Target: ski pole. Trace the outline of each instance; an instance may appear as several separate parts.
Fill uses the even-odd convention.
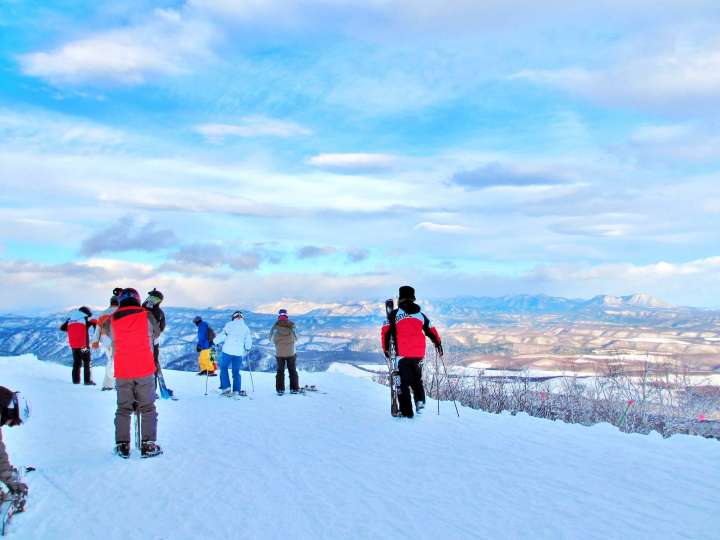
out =
[[[435,370],[434,379],[436,391],[437,411],[437,415],[440,415],[440,401],[439,378],[439,373],[438,358],[439,356],[437,350],[435,352]]]
[[[441,356],[440,357],[448,383],[448,386],[450,386],[449,377],[446,366],[444,360],[444,358],[440,355],[437,356]],[[453,391],[451,396],[456,410],[456,413],[458,417],[460,416],[455,397],[455,392]]]
[[[247,363],[248,370],[250,377],[253,394],[255,390],[251,366],[250,362],[249,353],[247,356],[246,364]]]

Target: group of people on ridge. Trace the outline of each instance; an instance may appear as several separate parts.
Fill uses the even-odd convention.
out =
[[[246,394],[241,387],[240,367],[249,360],[248,356],[252,348],[252,334],[244,319],[244,314],[240,311],[235,311],[220,333],[216,334],[210,325],[199,316],[194,317],[193,322],[197,327],[197,346],[199,369],[198,375],[215,376],[214,350],[216,345],[222,344],[222,352],[219,359],[220,381],[219,394],[230,396],[241,396]],[[276,379],[276,392],[281,395],[285,392],[285,378],[284,374],[286,367],[289,374],[291,394],[300,392],[296,350],[297,334],[294,322],[290,320],[286,309],[280,309],[277,319],[271,328],[269,338],[275,347],[277,364]],[[232,374],[232,387],[228,373],[229,369]]]
[[[93,320],[91,309],[82,306],[59,327],[68,334],[68,342],[73,353],[72,382],[79,385],[81,365],[84,371],[84,385],[94,385],[91,370],[91,349],[98,349],[106,355],[107,361],[102,390],[117,390],[117,405],[115,417],[115,452],[122,457],[129,458],[131,417],[135,413],[139,416],[141,439],[140,448],[142,457],[152,457],[163,453],[157,442],[157,413],[155,405],[157,379],[160,372],[159,353],[159,338],[165,327],[165,315],[160,305],[164,297],[160,291],[153,289],[142,304],[140,294],[134,288],[115,288],[109,302],[109,307]],[[90,329],[94,332],[90,340]]]
[[[151,457],[163,453],[157,442],[157,411],[155,406],[157,381],[161,371],[159,359],[159,338],[165,328],[165,315],[160,306],[164,298],[160,291],[153,289],[142,304],[139,292],[131,288],[115,288],[107,308],[95,320],[90,309],[84,306],[72,313],[60,328],[66,332],[73,357],[72,382],[80,385],[82,369],[84,385],[94,385],[91,369],[91,350],[98,349],[106,355],[107,361],[102,390],[117,390],[117,406],[115,418],[116,453],[128,458],[130,450],[130,426],[132,413],[138,414],[141,424],[141,457]],[[425,353],[425,336],[431,340],[439,354],[443,353],[440,335],[415,301],[415,292],[412,287],[404,286],[399,289],[398,308],[390,313],[381,331],[382,351],[389,357],[391,350],[395,351],[395,367],[400,376],[398,401],[401,416],[410,418],[414,416],[412,392],[416,411],[420,411],[425,405],[425,393],[422,380],[422,364]],[[216,334],[210,325],[199,316],[192,319],[197,328],[198,375],[216,376],[215,346],[222,344],[222,352],[219,358],[220,383],[219,390],[220,395],[239,397],[244,395],[240,370],[244,362],[248,361],[253,342],[252,335],[241,311],[235,311],[220,333]],[[275,347],[277,367],[276,376],[276,392],[281,396],[285,391],[285,372],[287,368],[291,393],[300,392],[296,350],[297,332],[294,322],[289,319],[287,310],[281,308],[268,336]]]

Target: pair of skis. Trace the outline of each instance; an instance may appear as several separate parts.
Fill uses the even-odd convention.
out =
[[[391,334],[390,339],[389,354],[385,356],[388,368],[388,377],[390,390],[391,404],[391,414],[394,418],[400,416],[399,403],[399,396],[401,392],[401,383],[400,374],[397,368],[397,352],[395,340],[395,336]],[[385,307],[388,325],[390,325],[393,314],[395,308],[393,299],[388,299],[385,303]]]

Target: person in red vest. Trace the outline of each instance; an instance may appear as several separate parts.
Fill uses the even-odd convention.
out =
[[[112,339],[114,354],[114,375],[116,380],[117,404],[115,419],[116,454],[127,459],[130,454],[130,434],[131,416],[135,411],[141,415],[141,457],[145,458],[157,456],[163,452],[157,441],[157,413],[155,405],[155,378],[156,368],[153,351],[153,345],[160,332],[158,322],[151,312],[142,307],[140,295],[135,289],[127,288],[118,295],[119,307],[104,323],[103,332]]]
[[[68,343],[72,351],[73,360],[72,375],[72,380],[73,384],[80,384],[80,371],[82,366],[84,373],[84,385],[95,385],[92,379],[91,364],[91,358],[89,334],[89,328],[95,326],[95,321],[91,320],[92,314],[91,310],[87,307],[83,306],[76,311],[60,326],[60,330],[67,333]]]

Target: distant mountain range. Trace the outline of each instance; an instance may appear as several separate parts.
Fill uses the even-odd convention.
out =
[[[719,328],[720,312],[694,308],[673,306],[648,295],[637,294],[629,296],[599,296],[589,299],[571,299],[541,295],[521,295],[498,297],[461,297],[430,302],[422,307],[439,327],[492,326],[530,324],[537,326],[547,325],[602,324],[692,329]],[[272,348],[267,336],[278,308],[285,307],[297,323],[300,335],[298,347],[300,363],[304,369],[323,370],[332,362],[375,363],[383,361],[378,349],[378,330],[384,318],[383,301],[322,304],[285,300],[260,307],[272,313],[246,312],[246,319],[255,337],[256,347],[252,354],[252,364],[256,370],[270,370],[274,365]],[[34,353],[41,359],[69,364],[70,356],[65,335],[57,329],[66,317],[66,312],[37,317],[0,315],[0,356]],[[167,327],[161,341],[163,365],[176,369],[196,370],[195,331],[192,318],[199,314],[219,332],[234,308],[208,308],[204,309],[167,307]]]

